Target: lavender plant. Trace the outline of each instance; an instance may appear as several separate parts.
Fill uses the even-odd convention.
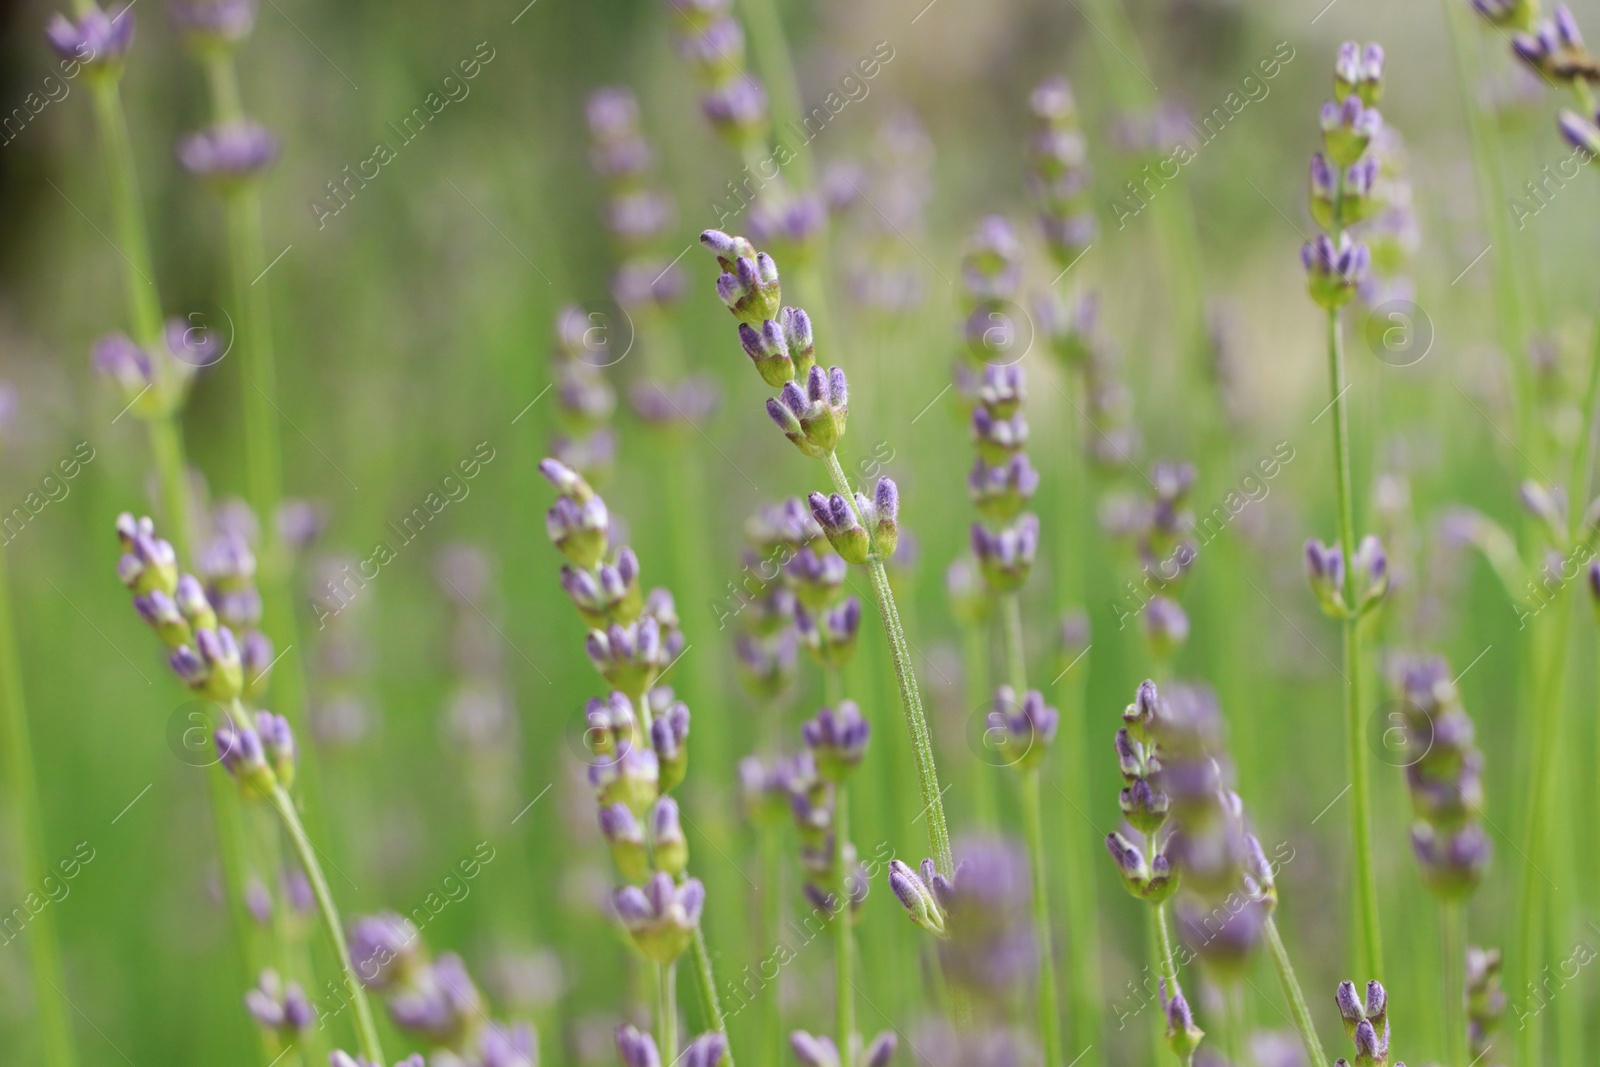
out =
[[[710,960],[699,924],[706,893],[700,880],[687,875],[688,848],[671,791],[684,779],[688,761],[689,709],[656,680],[682,650],[683,640],[670,594],[662,588],[640,597],[638,559],[630,548],[612,546],[612,523],[605,503],[576,471],[548,458],[539,467],[560,495],[547,516],[547,534],[564,556],[563,584],[590,630],[585,647],[593,666],[613,691],[588,703],[586,736],[595,757],[588,776],[596,792],[601,828],[620,872],[629,883],[616,891],[612,902],[617,917],[635,948],[655,966],[657,991],[655,1047],[678,1054],[675,964],[690,948],[703,1011],[714,1032],[727,1034]],[[729,1067],[734,1056],[721,1039]]]
[[[1309,295],[1327,315],[1327,352],[1338,514],[1338,540],[1331,548],[1316,540],[1306,542],[1305,561],[1313,592],[1324,612],[1342,623],[1347,763],[1351,779],[1356,895],[1361,932],[1359,960],[1372,972],[1382,974],[1382,946],[1371,838],[1371,794],[1366,747],[1366,725],[1362,710],[1362,620],[1379,606],[1388,588],[1387,561],[1380,541],[1370,534],[1357,543],[1351,470],[1347,389],[1341,311],[1367,276],[1371,256],[1366,244],[1352,240],[1346,230],[1378,209],[1372,194],[1378,162],[1367,150],[1383,125],[1376,105],[1382,93],[1383,49],[1369,44],[1354,63],[1348,61],[1358,46],[1346,44],[1334,69],[1334,99],[1324,104],[1320,120],[1325,151],[1313,154],[1310,170],[1311,217],[1324,232],[1301,248]]]
[[[1335,999],[1342,1019],[1355,1049],[1355,1067],[1388,1067],[1390,1032],[1387,1014],[1387,995],[1383,986],[1376,980],[1369,980],[1364,1001],[1358,994],[1354,983],[1347,980],[1339,984]],[[1341,1057],[1336,1063],[1336,1067],[1349,1067],[1349,1062]],[[1396,1063],[1394,1067],[1404,1067],[1404,1063]]]
[[[982,222],[961,270],[971,307],[965,323],[967,350],[956,366],[956,381],[963,400],[972,405],[970,426],[978,454],[967,483],[980,519],[971,525],[971,553],[991,599],[1000,602],[1008,683],[997,689],[987,721],[986,740],[992,740],[1002,761],[1021,773],[1021,797],[1032,883],[1030,896],[1038,951],[1038,1028],[1046,1063],[1057,1064],[1063,1061],[1040,792],[1040,765],[1055,737],[1059,716],[1038,691],[1028,689],[1020,592],[1030,574],[1040,536],[1037,516],[1025,510],[1041,481],[1024,450],[1029,431],[1022,410],[1026,397],[1026,374],[1019,362],[988,362],[1011,355],[995,336],[1020,279],[1019,242],[1004,218],[991,215]]]
[[[253,680],[247,676],[243,648],[224,617],[239,621],[253,614],[254,599],[247,590],[219,588],[215,601],[198,579],[179,570],[180,559],[172,544],[156,536],[154,521],[124,513],[117,518],[117,533],[124,551],[117,568],[118,576],[134,595],[134,607],[170,650],[169,663],[180,681],[216,708],[215,739],[219,762],[233,780],[243,801],[266,801],[277,814],[312,890],[321,918],[342,970],[361,1053],[375,1063],[384,1062],[373,1018],[347,946],[343,926],[314,845],[306,833],[291,793],[299,757],[293,729],[283,717],[261,709],[250,715],[243,702]],[[225,808],[217,814],[235,823],[235,832],[223,835],[224,849],[239,846],[238,810]],[[231,575],[236,582],[249,569],[234,555]]]
[[[1326,1063],[1307,1004],[1272,915],[1278,902],[1274,868],[1256,836],[1247,827],[1242,800],[1229,786],[1220,709],[1208,689],[1179,685],[1162,694],[1147,680],[1123,713],[1125,726],[1116,739],[1120,767],[1127,785],[1119,800],[1126,819],[1146,838],[1144,851],[1120,832],[1108,836],[1107,846],[1129,891],[1152,904],[1168,1045],[1180,1060],[1190,1064],[1204,1033],[1194,1022],[1192,1010],[1182,995],[1164,905],[1182,886],[1175,908],[1188,959],[1198,959],[1218,981],[1236,985],[1260,943],[1265,939],[1311,1063]],[[1230,1059],[1238,1060],[1238,1021],[1229,1025]],[[1170,817],[1171,830],[1161,835]]]
[[[849,563],[866,566],[890,649],[913,746],[933,851],[940,871],[952,871],[949,838],[930,736],[909,649],[883,562],[893,555],[898,535],[899,492],[892,479],[880,478],[871,501],[853,490],[835,452],[848,418],[848,386],[844,371],[836,366],[825,372],[817,362],[810,319],[804,309],[783,307],[776,263],[745,239],[708,229],[700,240],[712,251],[723,271],[717,282],[718,295],[739,321],[741,342],[764,381],[780,390],[779,397],[768,401],[767,410],[776,425],[803,454],[823,461],[834,490],[830,497],[813,492],[808,499],[813,514],[839,556]]]

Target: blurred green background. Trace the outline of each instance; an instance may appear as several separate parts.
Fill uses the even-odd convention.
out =
[[[490,964],[506,948],[551,950],[562,979],[541,1035],[547,1063],[611,1062],[605,1023],[627,998],[626,950],[592,903],[611,875],[577,771],[582,702],[599,691],[541,525],[551,495],[534,468],[553,429],[547,361],[560,305],[604,302],[612,261],[582,118],[585,96],[604,83],[632,86],[678,204],[676,245],[689,246],[740,164],[702,123],[665,3],[550,0],[459,5],[268,0],[241,58],[247,109],[282,135],[285,150],[263,193],[280,373],[287,493],[323,506],[330,523],[300,575],[307,588],[320,558],[359,558],[482,441],[496,459],[327,633],[304,598],[300,647],[315,704],[337,689],[321,674],[332,631],[360,637],[368,651],[351,687],[368,710],[367,731],[352,744],[313,743],[325,786],[326,849],[345,914],[416,906],[484,836],[470,818],[472,769],[441,723],[452,685],[450,608],[433,575],[439,552],[457,540],[483,545],[497,562],[489,611],[519,721],[520,820],[489,835],[498,860],[424,932],[431,948],[460,950],[496,999]],[[1497,863],[1469,913],[1475,942],[1509,939],[1525,721],[1515,609],[1481,562],[1437,548],[1437,519],[1458,503],[1513,523],[1517,474],[1504,355],[1495,346],[1485,246],[1442,2],[1128,0],[1161,99],[1204,114],[1283,41],[1294,51],[1281,73],[1174,182],[1195,204],[1207,298],[1231,309],[1226,447],[1210,450],[1194,505],[1203,512],[1282,441],[1295,458],[1202,559],[1186,603],[1195,629],[1177,672],[1216,684],[1229,719],[1242,792],[1265,843],[1290,842],[1282,920],[1320,1018],[1349,957],[1348,813],[1320,817],[1344,787],[1337,635],[1304,589],[1299,544],[1334,530],[1321,319],[1303,293],[1304,172],[1337,43],[1380,39],[1389,55],[1384,115],[1405,137],[1422,244],[1408,270],[1434,336],[1425,359],[1398,369],[1349,334],[1358,510],[1390,543],[1401,584],[1378,644],[1441,651],[1456,665],[1486,753]],[[0,148],[0,367],[20,399],[0,470],[0,504],[9,509],[82,440],[96,459],[7,546],[45,809],[47,863],[86,841],[95,854],[55,909],[84,1064],[242,1062],[253,1053],[215,874],[204,774],[173,752],[170,724],[186,703],[115,578],[114,515],[149,510],[150,457],[139,425],[87,367],[92,341],[123,323],[120,271],[86,91],[76,86]],[[933,149],[926,228],[901,235],[903,264],[922,274],[927,300],[892,317],[852,304],[834,265],[836,336],[819,337],[819,357],[851,372],[853,416],[843,460],[885,456],[920,548],[904,600],[957,826],[970,822],[975,730],[942,581],[970,523],[967,433],[940,395],[956,347],[959,247],[980,213],[1008,212],[1034,241],[1024,180],[1028,89],[1051,72],[1071,77],[1089,135],[1102,233],[1067,285],[1099,287],[1145,444],[1135,462],[1200,456],[1194,393],[1185,384],[1151,215],[1119,227],[1113,203],[1146,160],[1117,149],[1104,42],[1079,5],[1017,0],[814,1],[782,5],[807,107],[881,41],[894,57],[811,146],[817,162],[870,157],[885,121],[909,110],[924,124]],[[755,845],[736,817],[734,759],[767,733],[764,710],[740,693],[717,612],[738,572],[743,520],[758,504],[822,486],[818,471],[772,432],[699,248],[681,260],[691,284],[680,314],[685,362],[722,382],[720,413],[678,447],[710,501],[693,525],[716,566],[709,587],[688,588],[674,560],[659,438],[624,412],[610,506],[627,523],[649,585],[671,583],[690,645],[678,684],[725,761],[696,760],[686,796],[695,866],[713,892],[706,924],[722,978],[758,960]],[[227,318],[220,206],[174,163],[174,139],[205,121],[203,80],[150,0],[123,83],[167,313]],[[1413,1007],[1437,995],[1431,911],[1409,851],[1404,783],[1379,753],[1374,767],[1380,886],[1391,959],[1390,999],[1416,1061],[1443,1047]],[[1135,568],[1125,549],[1091,537],[1090,822],[1115,826],[1114,722],[1150,663],[1112,605]],[[1595,193],[1584,175],[1519,230],[1544,326],[1566,367],[1579,358],[1594,297]],[[925,833],[884,767],[910,765],[883,644],[870,613],[852,687],[877,726],[856,843],[920,859]],[[1027,356],[1046,551],[1025,599],[1035,684],[1055,674],[1058,459],[1067,448],[1055,365],[1043,351]],[[862,1029],[910,1028],[926,1004],[916,934],[878,883],[863,928]],[[1142,916],[1099,849],[1057,864],[1092,864],[1104,915],[1107,1025],[1115,1062],[1147,1061],[1149,1012],[1118,1027],[1142,962]],[[191,456],[217,500],[242,491],[238,364],[226,360],[199,379],[183,420]],[[493,51],[480,76],[337,215],[319,221],[311,203],[480,44]],[[1501,97],[1514,186],[1568,154],[1553,132],[1553,102],[1516,94],[1502,43],[1473,29]],[[1593,631],[1578,626],[1568,811],[1573,848],[1592,856],[1593,796]],[[22,2],[0,12],[0,108],[22,100],[54,64],[40,33],[51,6]],[[34,991],[19,942],[0,949],[0,1061],[34,1063]],[[828,951],[804,952],[782,981],[794,1025],[826,1028]],[[1260,1027],[1288,1029],[1279,993],[1264,967],[1244,1008]],[[783,721],[788,742],[821,693],[808,671]],[[1385,474],[1405,481],[1408,506],[1380,510],[1375,494]],[[1596,891],[1569,868],[1552,883],[1592,910]],[[1046,833],[1079,816],[1047,786]],[[1568,421],[1581,361],[1548,401]],[[753,1011],[732,1026],[756,1063]],[[637,354],[606,371],[621,386],[639,375]],[[1057,273],[1035,249],[1030,289]],[[5,897],[22,894],[0,847]]]

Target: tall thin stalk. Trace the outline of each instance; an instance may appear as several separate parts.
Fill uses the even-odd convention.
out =
[[[954,868],[949,832],[942,804],[942,796],[930,732],[904,631],[883,561],[875,557],[867,562],[875,601],[889,642],[892,661],[912,744],[933,856],[937,870],[947,878],[953,876]],[[854,494],[835,452],[831,449],[822,458],[836,492],[854,507]]]
[[[1328,357],[1336,470],[1340,549],[1347,563],[1344,574],[1344,598],[1351,609],[1341,621],[1345,683],[1345,724],[1348,774],[1352,785],[1352,819],[1357,901],[1362,953],[1362,973],[1371,973],[1380,980],[1383,973],[1381,937],[1371,842],[1370,819],[1371,794],[1366,745],[1366,727],[1361,708],[1361,678],[1360,619],[1355,615],[1357,570],[1353,563],[1356,546],[1343,346],[1339,312],[1328,311]]]
[[[1328,1061],[1316,1031],[1314,1022],[1291,961],[1275,923],[1275,918],[1269,915],[1266,919],[1264,928],[1269,949],[1285,995],[1289,1002],[1296,1028],[1300,1031],[1312,1067],[1326,1067]]]
[[[49,870],[43,858],[43,828],[23,682],[15,634],[8,567],[0,559],[0,715],[3,719],[3,732],[17,878],[28,893],[36,892]],[[53,909],[45,906],[33,916],[25,933],[35,989],[35,1003],[45,1062],[50,1067],[73,1067],[76,1055],[66,1004],[64,971]]]
[[[1034,766],[1022,772],[1022,804],[1032,881],[1032,915],[1039,952],[1038,1009],[1040,1032],[1047,1067],[1060,1067],[1064,1062],[1058,1010],[1059,997],[1052,941],[1046,860],[1040,801],[1040,769]]]
[[[385,1063],[372,1011],[361,982],[355,972],[345,937],[343,924],[319,861],[317,851],[307,835],[292,798],[282,786],[275,784],[270,799],[285,826],[299,861],[311,886],[319,912],[342,971],[354,1010],[357,1039],[362,1055],[375,1064]]]
[[[1032,885],[1031,899],[1032,917],[1038,952],[1037,1005],[1041,1041],[1046,1067],[1059,1067],[1063,1062],[1058,1006],[1059,1000],[1051,928],[1045,843],[1043,834],[1040,795],[1040,770],[1037,764],[1022,769],[1021,798]],[[1001,597],[1008,676],[1019,700],[1027,693],[1027,681],[1020,597],[1015,591]]]
[[[1445,1067],[1464,1067],[1467,1062],[1467,1031],[1464,980],[1465,952],[1465,930],[1464,907],[1461,902],[1445,900],[1439,903],[1441,970],[1443,992],[1445,1039]]]
[[[833,918],[836,941],[835,957],[836,977],[836,1041],[842,1067],[856,1067],[856,1020],[853,972],[853,940],[849,883],[852,873],[849,863],[850,795],[848,779],[842,778],[835,783],[834,823],[838,908]]]

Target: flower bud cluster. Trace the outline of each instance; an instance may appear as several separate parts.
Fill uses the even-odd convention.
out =
[[[1415,818],[1410,837],[1426,886],[1441,897],[1457,900],[1471,894],[1480,882],[1492,855],[1492,845],[1482,823],[1484,798],[1482,753],[1474,746],[1474,728],[1461,703],[1447,663],[1441,657],[1420,657],[1401,661],[1394,677],[1405,739],[1405,773]]]
[[[676,21],[682,28],[677,40],[680,55],[691,67],[704,88],[701,103],[702,112],[714,129],[740,151],[762,148],[769,124],[766,93],[760,82],[745,68],[746,44],[743,29],[732,14],[733,0],[669,0]]]
[[[1378,160],[1367,152],[1384,125],[1376,105],[1381,96],[1384,53],[1376,43],[1362,47],[1346,41],[1336,59],[1333,83],[1335,98],[1324,104],[1319,118],[1325,150],[1311,157],[1309,202],[1313,219],[1323,231],[1301,248],[1309,294],[1319,306],[1334,312],[1348,302],[1367,278],[1372,253],[1364,242],[1351,239],[1345,229],[1374,215],[1383,206],[1378,197]]]
[[[1092,204],[1092,169],[1088,163],[1085,140],[1080,127],[1074,96],[1065,77],[1048,78],[1034,89],[1028,103],[1036,125],[1030,145],[1031,166],[1029,186],[1039,206],[1039,224],[1052,257],[1063,270],[1075,262],[1091,245],[1097,229]]]
[[[629,548],[611,551],[609,515],[602,500],[583,477],[555,459],[544,459],[539,468],[560,494],[546,519],[550,539],[567,558],[561,580],[583,619],[592,626],[585,644],[589,658],[612,691],[585,705],[585,739],[593,756],[587,776],[597,798],[599,826],[620,874],[629,882],[613,894],[613,911],[635,947],[653,963],[672,964],[695,937],[704,901],[703,884],[687,875],[688,849],[677,803],[668,793],[682,782],[688,768],[689,708],[656,680],[685,646],[673,600],[665,588],[638,597],[638,560]]]

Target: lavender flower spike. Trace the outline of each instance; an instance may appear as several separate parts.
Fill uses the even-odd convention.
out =
[[[857,767],[864,756],[870,734],[870,727],[854,701],[844,700],[835,708],[823,706],[814,718],[802,724],[802,736],[814,756],[818,772],[825,780],[842,781]]]
[[[1059,719],[1058,710],[1047,705],[1041,693],[1036,690],[1027,691],[1019,705],[1014,688],[1003,684],[997,691],[987,719],[987,733],[997,738],[999,753],[1008,765],[1024,770],[1038,766],[1055,738]]]
[[[217,124],[187,136],[178,144],[177,153],[180,163],[193,175],[222,182],[235,183],[251,178],[263,172],[276,160],[279,149],[278,139],[261,124],[249,119],[241,119]]]
[[[114,76],[120,73],[123,59],[131,46],[134,34],[134,19],[127,7],[118,7],[114,12],[102,10],[97,4],[90,3],[76,22],[63,15],[55,15],[46,26],[45,35],[51,46],[64,61],[81,63],[91,75],[107,74]]]
[[[747,239],[728,235],[716,229],[702,232],[700,242],[715,254],[724,272],[717,281],[717,293],[739,321],[758,330],[766,320],[778,317],[781,305],[781,290],[777,268],[770,256],[763,252],[758,253]]]
[[[615,1036],[619,1057],[624,1067],[661,1067],[659,1053],[652,1037],[630,1025],[624,1025],[617,1028]]]

